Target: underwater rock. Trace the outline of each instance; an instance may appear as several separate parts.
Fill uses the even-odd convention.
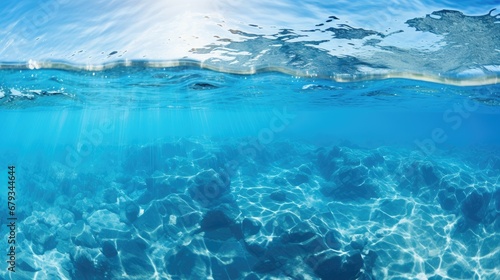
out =
[[[141,197],[137,201],[137,203],[142,204],[147,204],[154,200],[159,200],[164,198],[171,194],[176,193],[184,192],[185,188],[188,183],[187,179],[181,176],[169,176],[166,178],[162,174],[158,174],[158,178],[146,178],[147,192],[144,192]]]
[[[160,209],[164,209],[163,218],[163,226],[166,233],[175,235],[180,231],[184,231],[191,228],[196,227],[202,219],[201,213],[195,210],[194,206],[187,202],[193,203],[190,198],[185,195],[178,196],[172,196],[167,199],[158,202],[159,206],[157,207]]]
[[[70,211],[74,214],[75,220],[78,220],[90,213],[94,210],[94,203],[92,200],[85,198],[77,200],[74,204],[71,205]]]
[[[282,244],[293,243],[301,243],[305,241],[309,240],[315,236],[316,236],[316,234],[309,224],[305,222],[301,222],[295,226],[290,230],[286,232],[280,236],[280,240]]]
[[[354,167],[343,167],[334,174],[334,183],[330,182],[322,186],[319,190],[327,197],[332,197],[341,200],[355,200],[360,198],[367,199],[378,197],[378,187],[370,182],[368,178],[368,171],[366,167],[362,166],[358,166]]]
[[[203,231],[208,231],[215,230],[221,228],[228,227],[235,222],[229,218],[223,211],[219,210],[212,210],[207,212],[200,223],[200,229]]]
[[[193,160],[193,164],[194,164],[200,168],[208,169],[212,169],[216,170],[221,168],[224,166],[223,165],[217,156],[213,154],[205,154],[201,157]]]
[[[157,205],[154,203],[144,210],[144,213],[137,218],[134,222],[134,225],[144,231],[148,232],[152,232],[156,230],[158,228],[162,226],[162,222],[163,222],[162,218],[159,213]]]
[[[104,241],[102,244],[101,252],[108,258],[112,258],[116,256],[117,256],[118,253],[113,242],[109,241]]]
[[[300,185],[309,181],[309,177],[307,174],[301,173],[297,173],[295,174],[288,174],[286,177],[286,178],[291,185],[296,186]]]
[[[343,156],[343,165],[353,166],[357,166],[361,164],[361,161],[358,156],[352,153],[344,153]]]
[[[321,254],[317,256],[312,256],[306,259],[306,263],[312,268],[315,274],[323,280],[338,279],[343,279],[338,277],[341,270],[342,260],[341,256],[336,255],[332,254]]]
[[[39,223],[37,224],[33,224],[30,226],[25,234],[26,234],[27,239],[31,240],[33,244],[32,248],[35,254],[42,255],[47,251],[54,249],[57,245],[58,242],[55,235],[54,228],[50,228],[45,224]]]
[[[252,236],[253,235],[257,234],[262,226],[262,225],[258,220],[250,218],[244,218],[241,225],[244,237]]]
[[[138,277],[142,279],[147,279],[153,276],[155,270],[148,257],[141,257],[133,256],[125,254],[125,255],[121,257],[121,262],[123,267],[125,271],[129,277]]]
[[[292,228],[301,223],[301,219],[297,216],[295,214],[291,213],[284,212],[284,213],[277,214],[275,218],[270,220],[265,224],[264,229],[266,234],[280,235],[284,233],[289,232]]]
[[[378,152],[375,152],[363,159],[363,164],[367,167],[372,167],[377,166],[383,163],[384,163],[385,160],[383,156]]]
[[[16,262],[16,272],[17,278],[15,279],[34,279],[32,278],[35,272],[39,272],[43,271],[42,269],[35,265],[33,260],[26,261],[25,259],[25,255],[19,257],[19,261]]]
[[[438,200],[443,210],[450,211],[455,209],[457,205],[457,200],[455,196],[455,193],[453,192],[450,193],[448,190],[441,190],[438,194]]]
[[[161,148],[162,156],[166,158],[181,157],[187,157],[187,151],[190,149],[198,149],[203,150],[203,147],[200,145],[183,139],[177,143],[162,143]]]
[[[126,217],[128,221],[133,222],[136,220],[140,211],[140,208],[136,203],[132,202],[128,202],[124,205],[125,217]]]
[[[463,214],[467,219],[477,223],[482,221],[486,214],[486,212],[490,200],[491,194],[487,193],[480,193],[476,190],[472,191],[462,203],[461,210]]]
[[[251,273],[247,275],[243,280],[260,280],[261,278],[254,273]]]
[[[211,169],[200,172],[194,178],[190,180],[189,192],[192,198],[198,202],[203,206],[207,206],[219,199],[230,191],[230,179],[228,175],[223,173],[218,173],[212,169]]]
[[[364,265],[363,257],[359,251],[350,252],[346,255],[341,256],[331,252],[327,252],[311,256],[306,259],[306,264],[310,266],[318,277],[323,280],[340,279],[356,279]]]
[[[312,175],[312,172],[309,166],[305,164],[304,164],[299,167],[299,171],[303,173],[308,175]]]
[[[202,146],[201,148],[196,148],[192,150],[190,154],[193,159],[198,159],[204,157],[206,154],[207,156],[207,151],[204,150]]]
[[[74,266],[75,271],[73,273],[75,277],[79,277],[79,279],[90,279],[96,277],[92,274],[94,274],[95,267],[94,264],[93,259],[89,252],[86,250],[81,249],[77,249],[75,253],[70,255],[71,258]]]
[[[497,188],[493,195],[493,200],[495,204],[495,208],[497,212],[500,212],[500,188]]]
[[[96,240],[90,230],[90,227],[86,226],[82,229],[84,230],[78,234],[74,239],[74,244],[78,246],[81,246],[89,248],[94,248],[98,247]]]
[[[251,242],[245,242],[245,247],[248,252],[256,257],[260,258],[264,256],[267,250],[265,246],[254,241],[249,241]]]
[[[458,233],[462,233],[469,229],[469,225],[466,220],[466,219],[462,217],[460,218],[459,218],[455,224],[454,229],[454,231]]]
[[[371,250],[367,250],[369,251],[364,255],[363,259],[364,261],[364,267],[366,271],[371,272],[375,265],[378,255],[375,251]]]
[[[80,247],[76,247],[74,251],[70,253],[70,258],[72,262],[73,266],[71,273],[72,275],[71,279],[107,279],[112,270],[111,266],[103,256],[99,257],[99,251],[95,249],[91,249]]]
[[[316,234],[312,232],[302,232],[298,231],[298,232],[285,233],[280,237],[283,244],[292,243],[301,243],[306,241],[309,240],[315,236],[316,236]]]
[[[210,231],[205,234],[205,238],[209,238],[221,240],[228,240],[232,238],[233,238],[237,241],[239,241],[244,238],[243,233],[242,233],[240,224],[233,224],[227,228],[220,229],[216,231]]]
[[[286,193],[285,191],[277,191],[272,193],[271,192],[270,198],[275,201],[282,202],[286,201],[287,200]]]
[[[148,243],[143,239],[139,237],[134,237],[136,238],[126,239],[121,239],[116,241],[117,246],[117,250],[121,251],[123,253],[128,253],[140,256],[145,255],[146,251],[149,247]]]
[[[92,228],[92,232],[99,233],[100,238],[114,238],[128,232],[129,229],[125,223],[121,222],[119,215],[108,210],[104,209],[105,210],[98,210],[92,213],[86,220],[88,224]]]
[[[42,269],[42,268],[35,259],[35,255],[31,254],[26,251],[21,251],[17,257],[17,261],[16,262],[17,268],[21,271],[34,272],[43,270]]]
[[[246,274],[246,272],[251,271],[252,262],[243,256],[245,256],[243,252],[232,252],[237,254],[235,255],[237,256],[231,257],[231,262],[225,262],[220,260],[225,258],[223,257],[210,257],[211,265],[211,270],[213,279],[225,279],[229,280],[236,279],[242,279],[242,276]]]
[[[420,166],[420,171],[423,179],[426,184],[430,186],[438,182],[439,178],[435,169],[434,166],[429,163],[425,163]]]
[[[455,189],[455,197],[456,197],[458,202],[461,203],[464,201],[467,196],[466,189]]]
[[[269,257],[263,259],[258,262],[252,267],[252,271],[259,273],[268,273],[273,271],[281,267],[285,264],[286,260],[282,259],[277,259],[273,256],[269,256]]]
[[[358,250],[363,250],[367,243],[367,239],[363,235],[359,235],[359,234],[351,237],[351,240],[350,245],[353,249]]]
[[[144,181],[146,184],[146,188],[151,191],[152,190],[154,189],[155,185],[158,182],[154,182],[156,181],[155,178],[151,177],[147,177],[149,178],[145,178]],[[154,174],[153,172],[153,176],[156,175],[156,170]]]
[[[205,238],[216,240],[226,240],[232,238],[239,240],[243,238],[242,228],[240,224],[235,223],[234,219],[229,217],[228,215],[236,216],[236,213],[234,213],[235,209],[230,208],[227,204],[217,209],[209,210],[204,216],[200,223],[200,228],[194,233],[205,232]]]
[[[334,195],[335,189],[337,188],[335,183],[333,182],[327,182],[323,184],[322,184],[320,188],[320,192],[326,197],[330,197]]]
[[[134,176],[127,182],[123,184],[123,188],[127,191],[125,192],[132,193],[138,191],[142,191],[148,188],[147,187],[148,178],[145,178],[145,175],[141,174],[141,176]]]
[[[360,252],[355,252],[351,253],[347,256],[345,261],[342,266],[342,275],[341,279],[355,279],[358,274],[363,266],[364,262]]]
[[[139,197],[135,200],[136,203],[140,205],[146,205],[152,203],[153,200],[155,200],[155,196],[153,192],[148,190],[149,191],[142,192]],[[134,220],[130,221],[133,222],[133,221]]]
[[[323,251],[327,248],[324,244],[320,247],[314,242],[316,234],[306,231],[305,228],[301,228],[294,231],[285,233],[280,236],[280,238],[274,238],[270,243],[266,242],[260,244],[254,241],[246,242],[246,248],[249,253],[259,258],[259,261],[253,266],[252,271],[259,273],[270,273],[278,269],[292,273],[294,263],[298,260],[309,255],[314,255],[314,253]],[[286,266],[285,269],[281,267]]]
[[[432,163],[428,162],[420,162],[416,161],[408,164],[403,167],[403,171],[399,188],[407,190],[414,194],[425,194],[427,188],[422,188],[425,186],[430,187],[432,191],[431,194],[435,195],[438,187],[443,184],[439,184],[440,180],[440,176],[438,170]],[[432,197],[426,197],[428,198],[433,199],[433,195]]]
[[[408,207],[409,201],[405,199],[401,198],[387,198],[383,200],[382,200],[379,205],[379,210],[390,216],[395,217],[401,217],[406,216],[409,210]]]
[[[142,278],[147,278],[151,277],[154,272],[154,269],[152,265],[148,256],[147,252],[150,247],[148,243],[143,239],[139,237],[135,237],[131,239],[120,239],[116,241],[116,250],[120,252],[120,258],[123,267],[127,273],[131,276]],[[113,248],[108,248],[109,252],[112,256],[114,252]],[[114,247],[111,243],[110,245]]]
[[[335,179],[338,185],[360,185],[364,182],[365,182],[368,176],[368,171],[366,167],[362,166],[357,166],[355,167],[342,167],[336,174],[336,175]]]
[[[203,248],[199,244],[195,242],[197,244],[193,244],[189,247],[180,247],[178,251],[175,254],[165,257],[166,270],[170,273],[173,279],[201,279],[205,276],[210,274],[209,267],[210,269],[210,259],[206,256],[197,254],[192,251],[198,247]]]
[[[234,235],[229,227],[221,228],[211,231],[205,232],[203,237],[206,249],[210,251],[211,253],[216,254],[220,254],[226,249],[231,246],[241,246],[238,242],[234,237]]]
[[[272,182],[277,186],[286,186],[288,185],[288,181],[281,177],[275,177]]]
[[[329,151],[324,150],[326,149],[322,149],[318,152],[317,161],[317,165],[319,170],[321,174],[325,180],[330,180],[330,178],[334,172],[338,167],[338,165],[337,161],[341,155],[341,149],[335,146]]]
[[[292,244],[298,244],[301,251],[299,252],[301,256],[305,256],[317,254],[324,251],[329,249],[328,244],[327,246],[326,242],[323,237],[315,233],[313,237],[299,243],[289,243]]]
[[[103,201],[104,202],[108,204],[112,204],[117,202],[118,194],[117,196],[117,191],[113,188],[108,188],[104,190],[102,195]]]
[[[457,264],[453,264],[455,265],[451,265],[447,270],[447,275],[452,279],[474,279],[475,273],[469,270],[465,269],[461,266]]]
[[[327,232],[324,237],[325,242],[328,247],[335,250],[339,250],[342,248],[342,244],[340,240],[342,239],[341,233],[336,230],[331,230]]]

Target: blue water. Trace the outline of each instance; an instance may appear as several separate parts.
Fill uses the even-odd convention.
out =
[[[43,1],[3,2],[0,35],[0,171],[8,181],[8,166],[16,167],[15,212],[15,263],[10,263],[9,194],[6,186],[0,193],[0,247],[3,255],[0,279],[438,279],[500,279],[500,101],[500,30],[497,1],[399,1],[377,4],[348,1],[326,4],[315,1],[242,2],[200,1],[193,3],[69,1]]]

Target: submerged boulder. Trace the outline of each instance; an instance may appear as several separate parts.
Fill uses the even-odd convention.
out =
[[[270,194],[270,198],[275,201],[280,202],[285,202],[287,199],[287,193],[285,191],[279,190],[281,191],[277,191]]]
[[[82,247],[76,247],[70,254],[70,259],[72,263],[71,276],[72,279],[108,279],[113,273],[113,269],[107,259],[103,255],[99,256],[99,250],[95,249],[90,249]]]
[[[357,279],[363,273],[362,269],[364,266],[364,260],[362,254],[358,251],[354,251],[343,255],[329,252],[320,254],[316,256],[311,256],[306,259],[306,263],[311,267],[316,275],[322,280],[343,279]],[[374,260],[370,260],[370,262],[374,262]]]
[[[375,152],[363,159],[362,163],[367,167],[372,167],[380,165],[385,162],[385,160],[383,156],[378,152]]]
[[[140,207],[135,203],[131,201],[126,203],[125,203],[123,211],[124,211],[125,217],[126,217],[128,221],[133,222],[137,219],[138,216],[140,211]]]
[[[490,201],[491,194],[486,192],[482,193],[476,190],[475,190],[470,193],[462,203],[461,208],[462,214],[463,212],[464,217],[473,222],[479,223],[483,220],[487,213],[488,205]]]
[[[323,185],[320,190],[325,196],[341,200],[347,200],[368,199],[378,197],[378,187],[370,181],[368,174],[368,169],[363,166],[348,167],[346,166],[336,172],[333,176],[333,182],[329,182]]]
[[[229,175],[223,172],[219,173],[212,169],[208,169],[197,174],[194,178],[190,180],[189,192],[192,198],[198,202],[205,207],[210,205],[217,201],[230,192],[230,180]]]
[[[243,235],[246,237],[251,236],[257,234],[260,230],[262,226],[262,225],[258,220],[250,218],[244,218],[241,224]]]
[[[199,250],[204,247],[198,242],[193,242],[190,247],[184,246],[177,249],[177,252],[171,255],[167,255],[165,258],[166,270],[174,279],[203,279],[206,275],[210,275],[210,261],[209,257],[202,254],[197,253],[197,248],[201,248]]]
[[[228,227],[235,222],[229,218],[223,211],[219,210],[212,210],[208,212],[207,212],[205,216],[203,218],[200,223],[200,229],[203,231],[208,231],[215,230],[221,228]]]
[[[323,148],[318,151],[317,160],[317,165],[319,170],[321,174],[325,180],[330,180],[331,176],[340,165],[338,162],[341,158],[342,153],[340,147],[335,146],[328,150]]]
[[[296,173],[291,173],[286,176],[287,181],[292,185],[295,186],[301,185],[301,184],[309,182],[309,177],[307,174],[300,172]]]
[[[147,279],[152,278],[155,272],[155,268],[148,257],[141,257],[128,254],[125,254],[121,259],[122,266],[129,277],[137,279]]]
[[[440,184],[440,179],[441,175],[437,168],[433,163],[429,162],[414,161],[413,163],[407,164],[402,167],[401,174],[399,174],[399,182],[400,180],[399,188],[403,190],[408,191],[413,194],[418,195],[430,193],[425,190],[431,190],[432,195],[435,195],[437,191],[442,184]],[[430,197],[433,198],[434,196]]]
[[[114,243],[110,241],[104,241],[102,244],[101,252],[108,258],[112,258],[116,256],[117,256],[118,253],[116,247]]]
[[[317,256],[312,256],[306,259],[306,263],[312,268],[314,272],[319,278],[323,280],[330,279],[342,279],[338,277],[341,270],[342,264],[342,257],[336,254],[321,254]]]
[[[438,201],[440,204],[442,209],[447,211],[451,211],[455,209],[456,209],[458,202],[454,191],[445,190],[441,190],[438,194]]]
[[[336,230],[329,230],[325,235],[324,237],[325,243],[329,248],[336,250],[340,250],[342,247],[341,238],[342,240],[342,235]]]

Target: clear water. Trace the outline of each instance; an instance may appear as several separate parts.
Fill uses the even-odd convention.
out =
[[[377,4],[346,0],[327,5],[318,1],[251,1],[197,1],[182,3],[162,3],[158,1],[82,2],[56,1],[1,2],[0,59],[0,160],[7,183],[9,165],[16,168],[15,272],[9,271],[10,229],[7,186],[0,194],[2,267],[0,279],[498,279],[500,274],[500,84],[500,30],[497,1],[395,1]]]

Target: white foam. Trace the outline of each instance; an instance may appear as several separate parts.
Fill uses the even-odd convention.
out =
[[[25,97],[29,99],[33,99],[35,96],[32,94],[24,94],[20,91],[15,89],[10,89],[11,95],[11,96],[20,97]]]
[[[22,96],[23,94],[19,91],[15,89],[10,89],[12,97],[13,96]]]

